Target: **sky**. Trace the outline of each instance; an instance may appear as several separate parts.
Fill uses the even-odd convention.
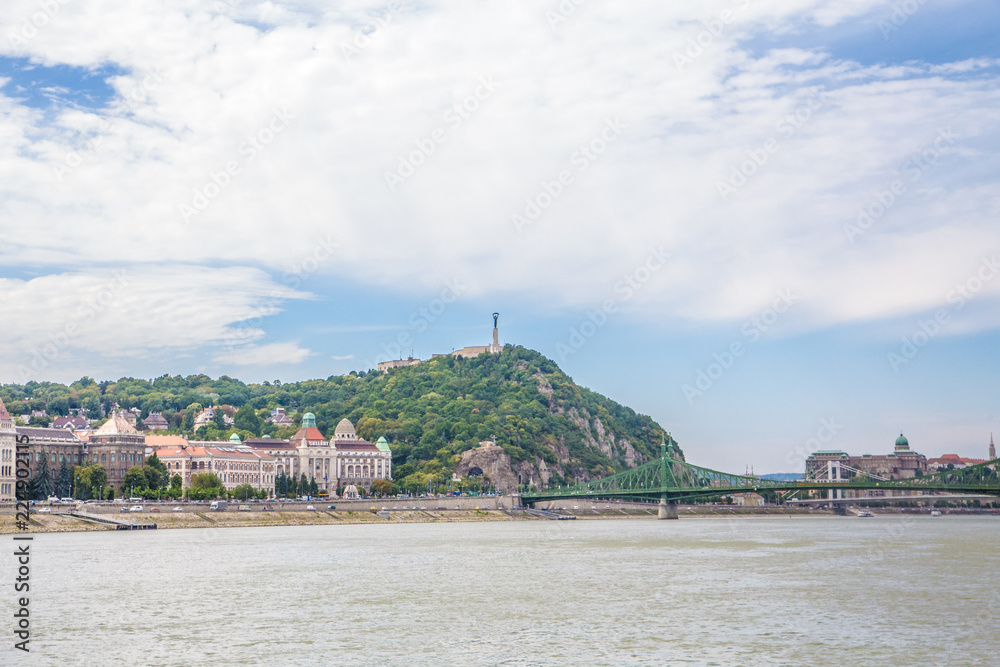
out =
[[[0,314],[0,382],[205,374],[287,382],[367,369],[388,358],[421,357],[490,342],[493,312],[500,312],[500,341],[538,350],[579,383],[651,416],[669,430],[693,463],[733,472],[798,472],[814,449],[886,454],[901,431],[921,454],[985,457],[991,432],[1000,436],[1000,233],[1000,6],[985,0],[731,0],[690,3],[533,0],[529,2],[154,0],[9,0],[0,5]]]

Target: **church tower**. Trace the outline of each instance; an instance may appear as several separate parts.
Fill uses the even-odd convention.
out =
[[[996,453],[995,445],[994,445],[992,433],[991,434],[991,438],[989,448],[989,460],[994,460],[997,458]]]

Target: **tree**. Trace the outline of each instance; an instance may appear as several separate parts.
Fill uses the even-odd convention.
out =
[[[72,485],[72,472],[69,463],[65,457],[61,462],[58,477],[58,482],[56,486],[56,494],[61,498],[70,496]]]
[[[235,428],[252,432],[255,437],[259,435],[264,426],[264,422],[250,404],[245,404],[236,411],[234,418],[234,424]]]
[[[371,492],[379,496],[386,496],[392,493],[392,484],[390,481],[383,479],[375,479],[371,485]]]
[[[35,475],[29,482],[29,493],[34,500],[43,500],[52,495],[54,488],[54,482],[48,464],[48,455],[42,452]]]
[[[309,485],[309,494],[313,496],[318,495],[319,491],[317,482],[316,482],[315,478],[311,478]]]
[[[105,468],[97,464],[94,464],[88,467],[90,471],[89,475],[92,489],[93,491],[92,495],[99,497],[102,487],[107,486],[107,472]],[[112,494],[113,499],[113,488],[111,488]]]
[[[296,478],[293,476],[289,476],[287,479],[287,497],[296,497],[298,494],[298,486]]]
[[[175,474],[170,480],[170,484],[171,492],[179,495],[182,489],[183,481],[179,474]]]
[[[185,410],[182,424],[184,431],[189,431],[193,430],[194,424],[194,410],[190,409]]]
[[[307,477],[303,471],[299,480],[298,486],[299,494],[302,495],[308,495],[309,491],[309,483]]]
[[[157,468],[149,465],[145,465],[140,469],[143,471],[147,488],[153,491],[159,489],[162,483],[164,472]]]
[[[213,415],[212,419],[215,426],[221,431],[226,430],[225,417],[224,413],[220,407],[216,406],[213,410]]]
[[[147,479],[143,467],[135,466],[126,471],[122,479],[121,486],[123,492],[127,489],[131,493],[141,493],[147,489]]]
[[[198,473],[192,476],[190,490],[190,496],[195,499],[204,499],[217,497],[225,494],[225,488],[218,476],[213,473]]]
[[[232,494],[235,499],[244,500],[256,496],[256,490],[249,484],[245,483],[239,485],[233,489]]]

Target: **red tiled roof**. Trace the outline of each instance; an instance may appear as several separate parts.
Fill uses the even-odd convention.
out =
[[[293,441],[297,440],[318,441],[325,441],[325,438],[318,428],[314,427],[310,427],[306,428],[300,428],[291,439]]]
[[[372,443],[366,441],[351,439],[347,439],[343,440],[337,440],[332,443],[335,448],[339,451],[380,451],[377,446]]]
[[[1,398],[0,401],[0,419],[9,420],[11,418]]]
[[[146,444],[154,448],[173,447],[178,447],[182,445],[186,445],[188,441],[181,436],[175,435],[146,435]]]

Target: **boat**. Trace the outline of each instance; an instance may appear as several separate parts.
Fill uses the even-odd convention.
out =
[[[930,514],[932,516],[942,516],[942,512],[938,510],[932,510]]]
[[[871,517],[875,516],[867,509],[863,509],[858,511],[857,516],[860,517]]]

